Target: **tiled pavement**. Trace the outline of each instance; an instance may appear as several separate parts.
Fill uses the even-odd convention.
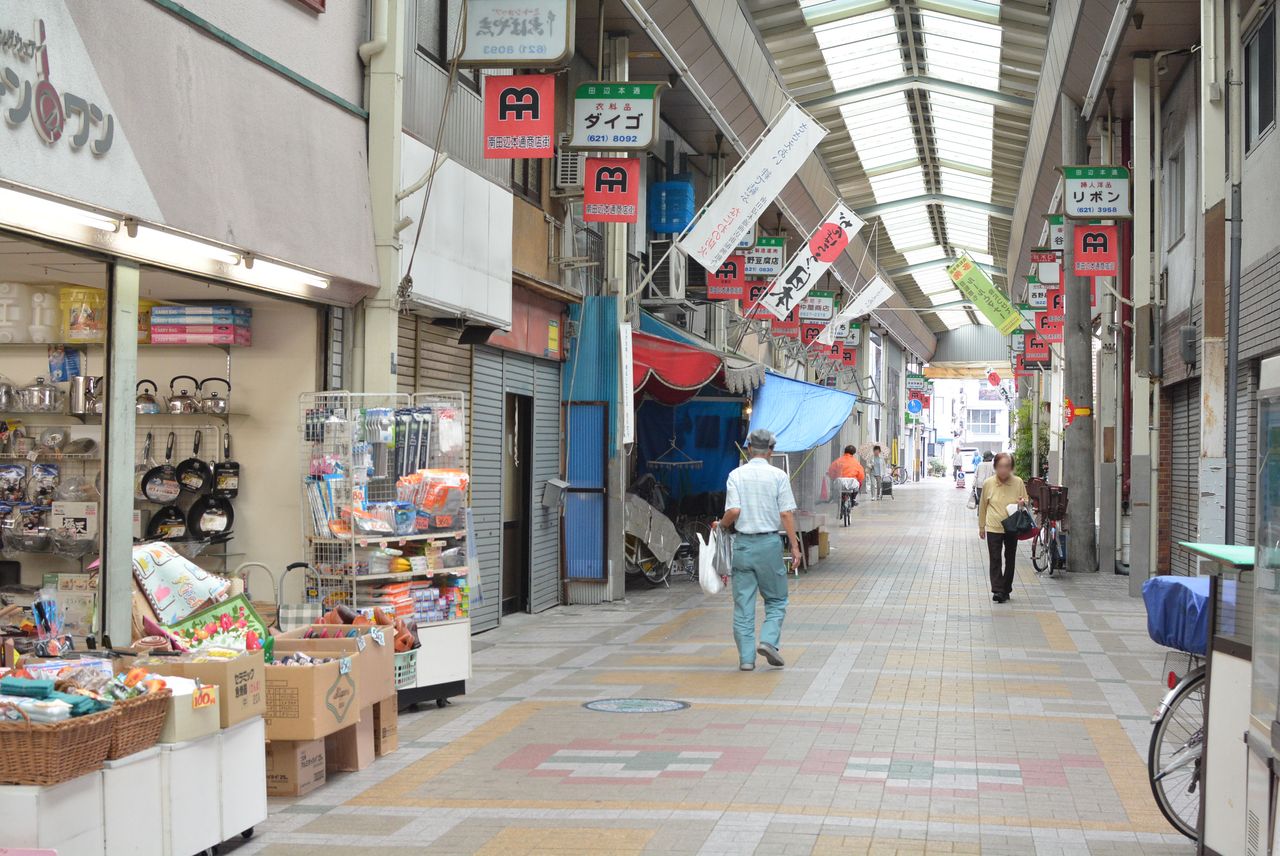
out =
[[[1144,769],[1148,711],[1159,697],[1163,651],[1147,639],[1141,602],[1128,599],[1125,580],[1107,575],[1047,579],[1034,574],[1024,554],[1011,604],[993,605],[986,585],[985,552],[961,493],[942,480],[898,489],[897,499],[859,505],[852,529],[832,531],[833,554],[793,585],[783,643],[785,670],[737,671],[728,596],[705,597],[691,581],[631,594],[626,604],[562,608],[537,616],[512,617],[498,630],[475,638],[475,676],[468,695],[451,708],[401,716],[401,752],[298,801],[272,800],[272,817],[238,853],[287,854],[666,854],[1189,854],[1194,849],[1168,826],[1151,800]],[[582,703],[608,697],[679,699],[690,708],[657,714],[591,712]]]

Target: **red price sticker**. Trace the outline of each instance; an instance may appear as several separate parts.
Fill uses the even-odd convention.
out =
[[[217,695],[217,685],[199,685],[193,693],[192,698],[192,709],[197,710],[216,705],[218,700]]]

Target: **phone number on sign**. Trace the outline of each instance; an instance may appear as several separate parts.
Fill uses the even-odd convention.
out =
[[[545,45],[521,45],[517,46],[505,45],[499,45],[495,46],[484,46],[483,53],[490,56],[497,55],[511,55],[517,53],[529,55],[544,55],[549,51]]]
[[[615,144],[626,143],[638,143],[638,136],[634,135],[617,135],[587,134],[587,141],[590,143],[611,143]]]

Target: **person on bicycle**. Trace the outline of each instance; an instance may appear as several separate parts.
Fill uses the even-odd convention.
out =
[[[1008,505],[1023,507],[1030,501],[1022,479],[1013,474],[1013,459],[1011,453],[1001,452],[995,456],[993,462],[995,473],[981,487],[981,501],[978,508],[978,520],[979,538],[986,540],[989,553],[989,573],[994,602],[1003,603],[1010,600],[1018,539],[1017,534],[1004,531],[1003,520],[1009,516]],[[1001,572],[1001,553],[1004,557],[1004,568]]]
[[[870,477],[871,485],[871,500],[881,500],[882,490],[882,483],[886,476],[886,465],[881,446],[875,445],[873,449],[873,455],[870,463],[871,473]]]
[[[800,567],[802,555],[794,517],[796,505],[787,472],[768,463],[777,438],[767,429],[756,429],[749,434],[747,444],[750,460],[730,473],[727,483],[724,515],[717,523],[722,532],[736,531],[732,549],[732,589],[734,601],[733,631],[739,652],[740,670],[754,671],[757,654],[764,656],[771,666],[781,667],[785,664],[778,650],[788,599],[787,571],[778,534],[784,530],[789,540],[791,556],[795,567]],[[760,644],[756,647],[755,620],[755,602],[757,591],[764,600],[765,618],[760,630]]]
[[[844,448],[844,453],[833,461],[827,472],[827,477],[838,485],[841,491],[843,502],[843,494],[847,493],[852,494],[852,505],[857,506],[857,494],[866,477],[864,469],[856,454],[856,447],[849,445]]]

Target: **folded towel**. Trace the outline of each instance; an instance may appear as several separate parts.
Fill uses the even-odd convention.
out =
[[[98,701],[87,696],[55,692],[50,695],[50,699],[62,701],[70,706],[72,716],[81,716],[97,712],[104,709],[105,705]]]
[[[7,695],[41,699],[50,697],[54,690],[54,681],[46,679],[31,679],[12,677],[0,678],[0,693]]]

